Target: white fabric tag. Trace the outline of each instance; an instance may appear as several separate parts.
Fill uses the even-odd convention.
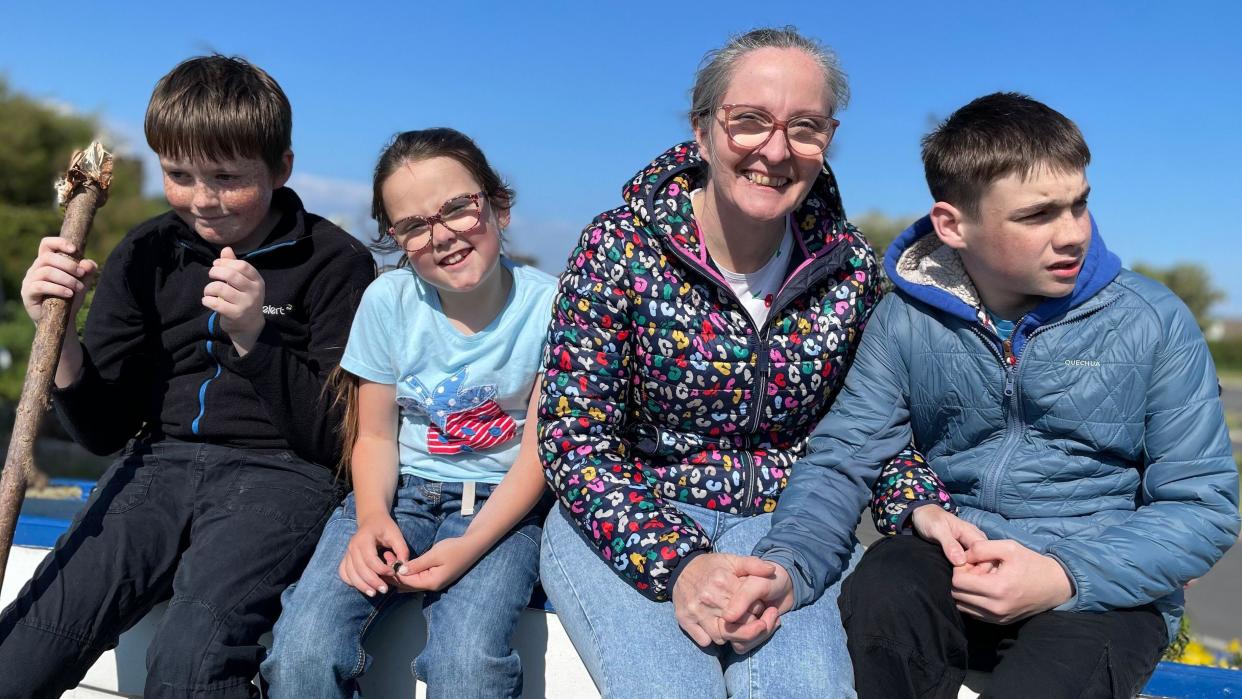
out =
[[[476,485],[474,481],[468,481],[463,483],[463,489],[461,513],[463,517],[473,515],[475,512]]]

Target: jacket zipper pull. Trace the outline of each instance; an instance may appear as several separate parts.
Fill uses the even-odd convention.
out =
[[[1014,377],[1015,373],[1014,368],[1016,366],[1017,360],[1012,350],[1012,339],[1007,339],[1002,342],[1005,364],[1005,382],[1004,395],[1007,397],[1012,397],[1014,392]]]

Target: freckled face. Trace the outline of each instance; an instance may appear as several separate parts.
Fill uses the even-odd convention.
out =
[[[424,280],[443,291],[460,293],[474,291],[492,280],[498,269],[501,250],[500,231],[509,221],[509,211],[498,212],[483,196],[480,200],[482,214],[478,226],[467,232],[456,232],[439,223],[433,225],[431,243],[421,250],[406,254],[415,272]],[[437,214],[445,203],[462,196],[479,192],[483,188],[468,170],[456,160],[446,157],[436,157],[403,164],[386,179],[381,188],[385,211],[390,221],[395,222],[414,216],[427,218]]]
[[[718,111],[703,120],[695,129],[696,139],[711,168],[711,178],[708,185],[724,210],[733,210],[754,221],[771,221],[789,214],[802,202],[816,179],[823,157],[798,155],[790,150],[783,131],[776,131],[760,149],[749,150],[736,146],[728,139]],[[723,104],[735,104],[761,108],[782,122],[798,115],[830,116],[831,100],[821,67],[805,52],[795,49],[764,48],[752,51],[739,60],[723,99]]]
[[[166,199],[178,216],[202,238],[213,245],[230,246],[245,252],[258,246],[266,232],[261,226],[270,209],[273,191],[285,184],[291,171],[292,153],[286,153],[284,172],[274,177],[263,161],[253,158],[237,158],[216,162],[198,162],[161,156],[160,162]]]

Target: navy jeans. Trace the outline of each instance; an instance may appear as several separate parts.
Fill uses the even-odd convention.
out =
[[[541,502],[462,577],[442,592],[423,594],[422,603],[428,629],[428,642],[413,664],[409,695],[414,695],[414,675],[428,683],[428,697],[476,698],[521,696],[523,682],[520,660],[510,640],[538,576],[540,527],[545,507]],[[369,598],[342,581],[337,570],[357,526],[355,500],[351,493],[330,519],[317,548],[301,579],[283,595],[284,610],[275,628],[272,651],[261,667],[273,699],[351,697],[359,695],[358,681],[372,661],[362,645],[374,624],[408,595],[392,591]],[[431,481],[412,475],[401,475],[391,512],[414,556],[428,550],[435,542],[464,534],[472,519],[461,515],[463,484]],[[475,500],[483,507],[495,486],[478,483]]]
[[[0,620],[0,697],[54,697],[75,686],[95,660],[160,601],[169,600],[169,606],[148,652],[145,697],[248,697],[257,694],[252,682],[264,653],[258,641],[278,617],[280,592],[298,577],[339,494],[332,471],[285,452],[264,454],[214,445],[166,441],[132,444],[101,480],[87,504]]]

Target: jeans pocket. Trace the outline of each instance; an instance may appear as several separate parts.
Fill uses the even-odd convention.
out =
[[[106,514],[120,514],[130,511],[146,502],[153,482],[162,469],[159,459],[148,445],[135,446],[122,458],[106,481],[100,497],[109,499]]]
[[[305,531],[322,524],[338,501],[337,492],[329,473],[310,475],[304,471],[322,468],[302,462],[288,462],[276,455],[270,458],[257,458],[241,468],[230,488],[224,507],[230,512],[256,514],[284,524],[291,532]]]

